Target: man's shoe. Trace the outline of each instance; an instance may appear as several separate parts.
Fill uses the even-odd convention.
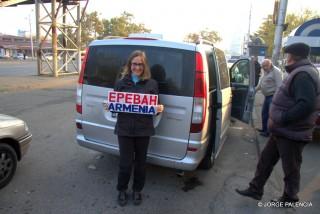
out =
[[[133,201],[134,205],[140,205],[142,202],[142,196],[141,192],[133,192]]]
[[[236,189],[236,192],[243,196],[249,197],[254,199],[257,200],[261,200],[262,196],[263,195],[254,191],[249,188],[242,190]]]
[[[128,195],[127,195],[126,191],[119,191],[118,198],[118,204],[121,206],[125,206],[127,203],[128,199]]]
[[[269,133],[265,132],[261,132],[260,135],[264,137],[269,137]]]
[[[259,132],[264,132],[264,130],[262,129],[257,128],[255,129]]]

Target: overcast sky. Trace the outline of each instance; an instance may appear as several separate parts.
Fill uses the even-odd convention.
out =
[[[206,28],[217,31],[224,40],[221,44],[222,48],[229,49],[231,45],[239,44],[243,41],[244,34],[248,32],[250,4],[252,5],[251,26],[251,32],[255,32],[264,19],[268,14],[272,14],[273,8],[274,0],[198,0],[194,1],[188,0],[163,0],[159,1],[149,0],[90,0],[88,7],[87,12],[98,11],[100,18],[109,18],[121,15],[122,12],[126,11],[134,15],[136,23],[143,23],[155,33],[159,33],[164,35],[164,39],[175,40],[182,40],[187,33],[199,31]],[[32,31],[35,33],[35,22],[34,13],[30,12],[35,6],[21,6],[13,8],[0,8],[0,32],[13,35],[17,34],[18,29],[25,30],[29,30],[28,16],[31,14]],[[314,10],[320,14],[320,5],[319,0],[288,0],[288,6],[287,13],[298,13],[307,8]]]

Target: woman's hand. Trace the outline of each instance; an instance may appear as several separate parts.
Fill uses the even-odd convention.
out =
[[[163,112],[164,108],[164,105],[160,104],[161,105],[157,105],[157,113],[159,113]]]
[[[108,104],[105,100],[102,104],[103,104],[103,107],[105,111],[109,111],[109,102]]]

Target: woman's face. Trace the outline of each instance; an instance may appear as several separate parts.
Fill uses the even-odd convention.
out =
[[[141,76],[143,74],[144,68],[144,64],[141,56],[136,56],[138,57],[134,57],[131,62],[131,69],[132,73],[138,76]]]

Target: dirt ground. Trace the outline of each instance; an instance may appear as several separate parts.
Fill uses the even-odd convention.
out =
[[[31,90],[35,89],[52,88],[57,87],[65,85],[72,83],[76,84],[78,79],[78,75],[72,75],[68,76],[64,76],[56,78],[55,77],[43,76],[2,76],[0,79],[0,92],[19,91]]]

